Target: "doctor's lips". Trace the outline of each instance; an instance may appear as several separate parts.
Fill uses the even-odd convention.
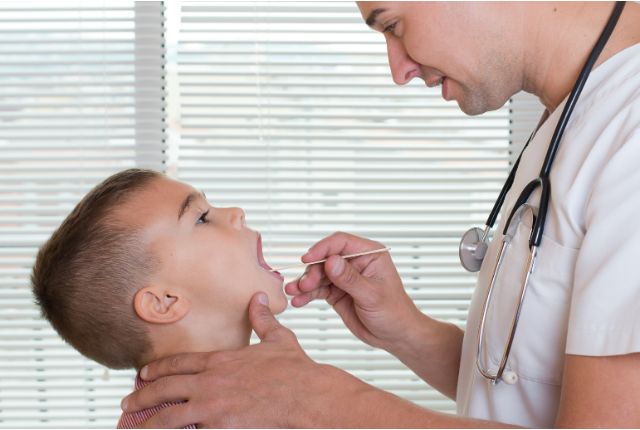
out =
[[[282,282],[285,278],[278,272],[273,270],[265,260],[263,255],[262,248],[262,241],[261,236],[262,235],[258,234],[257,241],[257,258],[259,265],[271,274]]]
[[[426,85],[430,88],[437,87],[435,86],[441,85],[446,77],[445,76],[441,76],[436,78],[431,78],[425,79],[425,81]]]

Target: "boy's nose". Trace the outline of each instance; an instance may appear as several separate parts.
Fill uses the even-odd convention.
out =
[[[242,208],[233,207],[228,209],[230,223],[237,229],[241,229],[245,227],[245,213]]]

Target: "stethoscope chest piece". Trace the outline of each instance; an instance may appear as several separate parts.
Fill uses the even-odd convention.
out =
[[[462,266],[469,272],[477,272],[479,271],[487,249],[486,236],[485,232],[480,228],[476,227],[470,229],[462,236],[459,247],[459,255]]]

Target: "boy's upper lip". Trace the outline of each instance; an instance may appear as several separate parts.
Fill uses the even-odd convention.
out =
[[[262,241],[261,236],[258,232],[257,237],[257,258],[259,265],[267,270],[271,271],[272,269],[269,265],[264,258],[262,248]]]

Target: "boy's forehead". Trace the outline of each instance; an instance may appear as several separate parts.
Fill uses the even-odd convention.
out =
[[[162,199],[165,195],[170,196],[175,199],[184,199],[185,196],[197,190],[190,185],[167,177],[163,177],[158,180],[152,182],[149,191],[154,194],[155,197]]]
[[[175,205],[177,200],[181,200],[185,196],[194,191],[192,187],[184,183],[165,177],[160,177],[150,183],[140,191],[140,193],[131,199],[132,203],[140,203],[145,206]]]
[[[187,195],[194,192],[196,190],[187,184],[168,178],[163,177],[155,180],[129,198],[117,211],[118,217],[128,224],[133,224],[142,227],[162,219],[177,221],[177,215],[181,204]]]

